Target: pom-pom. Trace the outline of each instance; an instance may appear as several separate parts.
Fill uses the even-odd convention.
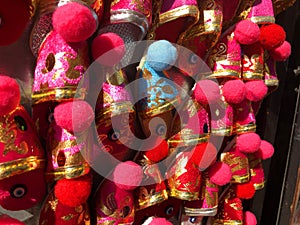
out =
[[[262,100],[266,95],[268,91],[268,90],[267,86],[266,86],[264,81],[260,80],[257,80],[253,81],[249,81],[245,83],[246,93],[246,98],[251,101],[253,102],[257,102]]]
[[[282,45],[286,38],[286,34],[284,30],[280,25],[274,24],[269,24],[271,25],[262,26],[260,29],[260,42],[263,48],[267,50],[272,50]]]
[[[157,71],[161,71],[169,69],[176,61],[177,59],[177,50],[169,41],[163,40],[158,40],[160,41],[156,41],[149,46],[147,53],[147,63],[148,63],[150,67]]]
[[[78,178],[72,179],[66,179],[58,180],[55,186],[55,195],[60,202],[65,205],[71,207],[75,207],[86,202],[89,196],[91,191],[92,181],[90,175],[85,175],[87,176],[82,176]]]
[[[229,80],[224,84],[222,89],[224,97],[227,102],[231,104],[238,104],[242,102],[245,99],[246,93],[245,85],[244,85],[243,81],[239,80]]]
[[[167,157],[167,156],[169,152],[169,148],[168,144],[164,139],[158,138],[156,142],[156,147],[153,148],[147,151],[146,151],[145,155],[150,161],[154,162],[158,162]]]
[[[252,182],[250,180],[250,182],[238,184],[235,185],[235,193],[238,198],[243,199],[250,199],[254,197],[255,192],[255,188]]]
[[[20,93],[19,86],[15,79],[5,76],[1,75],[3,76],[0,76],[0,116],[6,115],[16,108],[20,102],[21,95]]]
[[[57,124],[59,126],[65,129],[70,132],[78,133],[82,132],[88,128],[91,124],[94,119],[94,112],[92,108],[87,102],[83,101],[71,101],[73,102],[68,102],[60,104],[54,109],[54,117]]]
[[[220,162],[215,162],[208,170],[208,174],[211,182],[220,186],[226,185],[227,184],[231,181],[232,175],[231,169],[230,166],[224,163]]]
[[[104,33],[99,35],[93,40],[92,45],[92,55],[95,61],[96,60],[100,63],[107,66],[113,66],[117,64],[122,59],[124,55],[126,50],[124,42],[122,38],[118,35],[114,33]],[[102,57],[100,56],[105,55]]]
[[[246,133],[238,136],[236,142],[236,147],[238,151],[245,153],[252,153],[256,152],[259,148],[261,144],[261,140],[258,134],[254,133]]]
[[[30,16],[31,6],[30,1],[18,0],[1,0],[0,5],[1,18],[0,25],[0,45],[2,46],[11,44],[15,42],[19,39],[27,25],[30,19],[31,15]]]
[[[198,82],[197,82],[195,86],[194,92],[194,96],[195,98],[200,104],[205,105],[212,104],[216,102],[217,100],[221,98],[219,85],[213,81],[209,80],[202,80]]]
[[[261,143],[259,149],[254,153],[257,158],[262,158],[260,159],[267,160],[265,159],[271,158],[274,153],[274,148],[272,144],[264,140],[261,140]]]
[[[173,224],[164,218],[158,218],[150,217],[141,225],[171,225]]]
[[[273,50],[269,52],[270,56],[276,61],[284,61],[288,59],[291,54],[291,46],[289,42],[288,41],[284,41],[283,44]]]
[[[142,180],[143,176],[143,171],[141,167],[137,164],[131,161],[127,161],[121,163],[117,165],[113,173],[113,180],[119,188],[126,190],[132,190],[139,186]]]
[[[70,42],[79,42],[83,41],[87,39],[96,31],[97,25],[97,21],[94,15],[92,10],[85,6],[79,3],[74,2],[70,2],[57,8],[54,13],[52,18],[53,22],[53,26],[56,31],[60,34],[65,41]]]
[[[250,20],[242,20],[237,24],[235,28],[234,35],[237,40],[240,44],[246,45],[250,45],[258,41],[260,36],[260,30],[258,25]]]
[[[205,143],[199,144],[194,148],[191,156],[190,161],[191,162],[198,166],[201,171],[202,169],[202,171],[209,167],[211,164],[215,162],[217,154],[217,150],[215,146],[211,143],[207,142],[209,143]]]
[[[255,225],[257,224],[257,220],[255,215],[251,212],[250,211],[246,211],[245,213],[244,211],[243,220],[243,224],[246,225]]]

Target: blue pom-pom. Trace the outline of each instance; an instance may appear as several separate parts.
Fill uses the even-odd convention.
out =
[[[150,67],[157,71],[162,71],[170,68],[176,62],[177,58],[177,49],[168,41],[164,40],[160,40],[151,44],[148,49],[147,56],[147,62]]]

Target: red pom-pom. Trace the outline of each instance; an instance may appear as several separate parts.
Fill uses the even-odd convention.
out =
[[[56,31],[60,34],[65,41],[70,42],[79,42],[83,41],[87,39],[95,32],[97,27],[97,23],[96,19],[93,14],[93,11],[86,6],[79,3],[74,2],[70,2],[57,8],[54,13],[52,18],[53,22],[53,26]]]
[[[89,196],[91,191],[92,181],[90,176],[86,175],[78,178],[72,179],[66,179],[58,180],[55,186],[55,195],[60,202],[65,205],[71,207],[75,207],[86,202]]]
[[[268,90],[267,86],[266,86],[264,81],[260,80],[257,80],[253,81],[249,81],[245,83],[246,93],[246,98],[251,101],[253,102],[257,102],[262,100],[266,95],[268,91]]]
[[[256,152],[259,148],[261,144],[261,140],[258,134],[254,133],[246,133],[238,136],[236,142],[236,147],[238,151],[245,153],[252,153]]]
[[[198,82],[197,82],[195,86],[194,92],[194,96],[195,98],[200,104],[205,105],[212,104],[216,102],[217,100],[221,98],[219,85],[215,82],[210,80],[202,80]]]
[[[155,147],[150,150],[148,150],[145,154],[145,155],[150,161],[154,162],[158,162],[167,157],[167,156],[169,152],[169,148],[168,144],[164,139],[158,138],[156,142],[156,147]]]
[[[87,102],[83,101],[71,101],[73,102],[68,102],[60,104],[54,109],[54,117],[57,124],[58,125],[63,128],[70,132],[74,132],[74,133],[78,132],[82,132],[88,128],[91,124],[94,119],[94,112],[92,108]]]
[[[269,24],[271,25],[262,26],[260,29],[260,42],[263,48],[267,50],[272,50],[282,45],[286,38],[286,34],[284,30],[280,25],[274,24]]]
[[[239,43],[245,45],[249,45],[254,43],[258,41],[260,36],[260,30],[258,25],[250,20],[242,20],[236,25],[234,33],[235,37]]]
[[[220,162],[215,162],[208,170],[208,174],[211,182],[220,186],[226,185],[227,184],[231,181],[232,175],[231,169],[230,166],[224,163]]]
[[[231,80],[229,81],[228,81],[224,84],[222,89],[224,97],[227,102],[231,104],[238,104],[240,103],[245,99],[246,93],[245,85],[244,85],[243,81],[239,80]]]
[[[257,158],[261,158],[261,159],[265,160],[272,157],[274,153],[274,148],[272,144],[264,140],[261,140],[261,144],[260,147],[257,152],[254,153]]]
[[[142,180],[143,176],[143,171],[141,167],[137,164],[131,161],[127,161],[121,163],[117,165],[113,173],[113,179],[117,186],[122,189],[127,190],[132,190],[139,186]]]
[[[172,225],[172,223],[167,220],[168,219],[162,218],[157,218],[151,217],[147,219],[142,225]]]
[[[31,6],[30,1],[18,0],[1,0],[0,3],[0,13],[1,17],[0,26],[0,45],[2,46],[11,44],[18,40],[22,34],[28,23],[30,19],[31,15],[30,10],[31,12]]]
[[[92,45],[92,55],[95,61],[96,60],[103,65],[109,66],[113,66],[118,63],[122,59],[124,55],[126,50],[124,42],[122,38],[118,35],[114,33],[105,33],[99,35],[93,40]]]
[[[257,220],[255,215],[251,212],[250,211],[246,211],[245,213],[244,211],[243,220],[243,224],[246,225],[255,225],[257,224]]]
[[[19,86],[15,79],[5,76],[1,75],[3,76],[0,76],[0,116],[6,115],[16,108],[20,102],[21,95],[20,93]]]
[[[238,198],[243,199],[250,199],[254,197],[255,192],[255,188],[252,182],[250,180],[250,182],[238,184],[235,185],[235,193]]]
[[[284,41],[283,44],[273,50],[269,52],[270,56],[276,61],[284,61],[288,59],[291,54],[291,46],[289,42],[288,41]]]
[[[198,166],[201,171],[205,170],[207,168],[213,163],[215,162],[217,154],[217,150],[215,146],[211,143],[207,142],[209,143],[205,143],[199,144],[194,148],[191,156],[190,161],[191,162]]]

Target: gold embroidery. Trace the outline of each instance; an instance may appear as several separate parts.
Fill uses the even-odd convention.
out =
[[[114,6],[120,2],[120,0],[113,0],[111,3],[111,7],[113,7]]]
[[[9,113],[8,115],[0,117],[0,142],[4,144],[3,156],[6,156],[9,152],[13,151],[19,154],[23,154],[23,155],[27,154],[28,150],[28,146],[26,142],[22,141],[19,145],[20,146],[16,146],[15,141],[16,141],[18,128],[12,116],[14,112],[24,110],[21,106],[18,106],[15,110]]]
[[[236,155],[229,152],[225,153],[222,153],[221,156],[221,161],[229,165],[231,168],[232,174],[233,172],[232,182],[235,182],[240,183],[248,181],[250,176],[249,171],[248,172],[249,166],[248,159],[245,157],[236,156]],[[243,171],[245,172],[237,175],[233,173],[237,172],[237,171],[241,172]]]
[[[130,5],[133,5],[137,10],[138,11],[145,15],[147,17],[145,18],[150,18],[151,13],[150,10],[145,8],[144,5],[144,1],[142,0],[131,0]]]
[[[194,17],[194,23],[197,22],[197,21],[199,17],[199,11],[197,6],[191,5],[185,5],[180,7],[179,7],[160,14],[159,19],[160,25],[171,21],[181,17],[185,17],[189,16]]]
[[[61,219],[65,221],[68,221],[74,218],[75,216],[76,215],[69,213],[71,214],[65,215],[67,216],[62,216]]]
[[[58,204],[58,199],[53,199],[55,200],[49,201],[49,204],[52,210],[55,212]]]
[[[286,10],[288,8],[292,6],[297,1],[295,0],[273,0],[273,2],[274,14],[277,15],[281,12]]]
[[[159,25],[159,18],[161,9],[163,2],[163,0],[156,0],[153,2],[152,13],[152,25],[149,30],[147,35],[147,39],[150,40],[154,40],[155,38],[155,32],[157,28]]]
[[[210,181],[209,177],[207,172],[203,172],[202,175],[202,180],[201,199],[204,200],[204,198],[206,202],[209,208],[210,207],[216,208],[218,204],[218,186]]]

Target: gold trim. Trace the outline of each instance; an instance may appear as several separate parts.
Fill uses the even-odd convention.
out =
[[[190,192],[184,191],[180,191],[176,189],[172,188],[170,188],[169,195],[169,196],[181,199],[182,200],[192,201],[195,200],[199,200],[199,192],[192,193]]]
[[[218,219],[214,220],[212,224],[215,225],[243,225],[243,221],[237,220],[227,220]]]
[[[211,128],[211,135],[215,135],[220,136],[218,135],[223,136],[231,136],[233,132],[233,127],[229,127],[231,128],[223,128],[215,129]]]
[[[264,81],[267,87],[268,86],[277,86],[275,87],[279,86],[279,80],[277,79],[265,79]]]
[[[260,16],[256,17],[251,17],[251,19],[250,20],[255,23],[259,24],[266,23],[275,23],[275,17],[271,16]]]
[[[190,16],[195,17],[195,21],[197,22],[199,17],[199,11],[197,6],[191,5],[186,5],[170,10],[159,15],[159,25],[172,21],[180,17],[185,17]]]
[[[162,202],[168,199],[168,194],[166,190],[162,190],[162,191],[150,195],[150,198],[146,199],[147,200],[141,201],[139,199],[138,203],[137,210],[140,210],[151,206]]]
[[[181,147],[184,146],[189,146],[196,145],[202,143],[204,143],[208,141],[210,136],[208,135],[210,134],[203,134],[202,136],[198,137],[200,135],[188,135],[188,134],[184,136],[180,135],[180,137],[184,137],[179,140],[177,139],[169,139],[168,141],[169,145],[175,144],[175,146],[178,146],[180,144],[184,144],[179,146]]]
[[[184,211],[185,215],[190,216],[214,216],[216,215],[218,210],[218,206],[215,206],[211,208],[194,208],[184,207]]]
[[[264,188],[265,184],[265,182],[261,182],[263,183],[255,183],[254,186],[255,190],[260,190]]]
[[[54,178],[54,180],[58,180],[66,178],[67,179],[71,179],[79,177],[89,173],[90,169],[89,165],[85,162],[84,164],[80,165],[73,166],[63,167],[56,168],[53,172],[50,172],[46,173],[46,176],[50,179]]]
[[[13,176],[18,175],[37,169],[41,169],[45,168],[45,159],[41,158],[40,158],[37,156],[29,156],[31,157],[23,158],[7,162],[1,163],[0,166],[0,180],[2,180]]]
[[[242,75],[243,80],[259,80],[263,79],[264,75],[263,73],[259,73],[253,72],[247,71],[249,72],[243,72]]]
[[[176,107],[178,101],[177,99],[170,102],[168,102],[157,107],[149,109],[150,110],[144,110],[139,112],[139,115],[143,118],[150,118],[164,113],[168,111],[170,111]]]
[[[206,77],[207,78],[221,78],[225,77],[232,78],[241,78],[241,72],[238,72],[234,70],[225,69],[223,70],[217,70],[213,72],[214,73]]]
[[[240,124],[236,125],[235,130],[234,128],[234,133],[240,134],[245,133],[252,132],[256,132],[256,124],[238,125]]]
[[[87,93],[87,92],[85,88],[78,89],[77,87],[72,86],[70,87],[67,86],[62,88],[58,88],[52,89],[42,90],[38,92],[33,92],[32,97],[33,104],[36,104],[48,101],[54,100],[58,101],[59,100],[66,100],[75,98],[78,99],[84,99]]]
[[[249,181],[250,179],[250,175],[249,173],[247,174],[242,176],[240,175],[233,175],[232,178],[231,182],[234,183],[245,183]]]
[[[134,111],[132,103],[129,101],[124,101],[122,102],[112,103],[108,109],[101,110],[97,113],[95,121],[97,122],[95,123],[99,123],[108,118],[110,118],[113,116],[115,116],[127,113],[132,113],[136,112]]]

